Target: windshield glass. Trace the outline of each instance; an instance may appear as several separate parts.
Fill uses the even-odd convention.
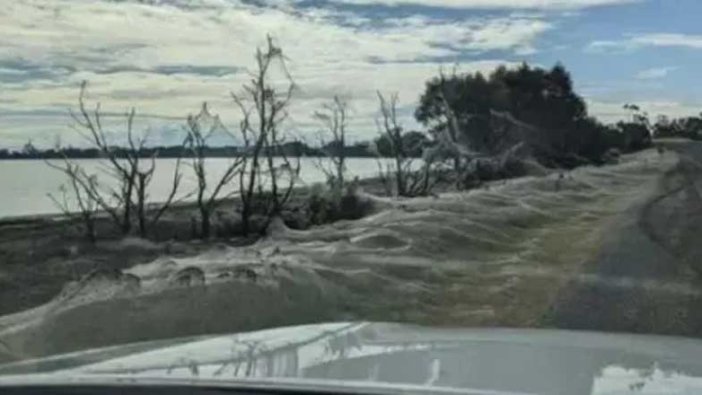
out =
[[[0,362],[7,363],[128,344],[104,354],[85,354],[80,361],[96,363],[152,349],[153,341],[172,350],[158,358],[198,355],[192,337],[217,350],[221,343],[201,336],[232,334],[307,324],[348,325],[361,322],[393,322],[436,328],[528,328],[697,337],[702,333],[701,167],[702,97],[696,86],[702,55],[698,18],[702,7],[696,0],[325,0],[321,1],[175,0],[31,0],[5,3],[0,12],[0,338]],[[307,345],[330,333],[325,329],[293,339],[318,353],[362,358],[399,349],[338,340],[318,349]],[[625,364],[609,353],[594,376],[635,377],[638,364]],[[669,371],[689,376],[651,357],[642,363],[649,375],[665,381]],[[409,346],[402,337],[403,355],[418,355],[434,347],[436,339]],[[258,348],[235,350],[253,353],[279,337],[275,331],[254,336]]]

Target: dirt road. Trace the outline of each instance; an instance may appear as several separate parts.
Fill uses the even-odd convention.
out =
[[[652,333],[702,337],[702,285],[694,270],[695,266],[702,268],[702,200],[699,191],[702,181],[702,143],[665,143],[669,155],[674,151],[680,158],[678,165],[663,175],[657,192],[642,204],[632,207],[617,218],[599,253],[583,273],[561,290],[556,303],[545,318],[546,324],[560,328]]]

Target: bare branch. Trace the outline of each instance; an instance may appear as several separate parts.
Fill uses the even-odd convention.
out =
[[[279,129],[288,116],[287,109],[294,93],[296,86],[287,68],[282,50],[274,44],[273,40],[269,35],[266,47],[257,49],[255,56],[256,68],[249,83],[243,86],[241,95],[232,94],[234,101],[242,115],[243,120],[239,125],[245,149],[245,161],[242,165],[243,171],[239,177],[239,184],[241,204],[241,215],[244,233],[248,234],[251,229],[250,219],[254,209],[260,210],[266,217],[260,230],[264,231],[273,217],[280,214],[291,194],[299,174],[299,157],[296,165],[291,162],[287,147],[295,147],[294,143],[286,146],[286,137]],[[271,72],[274,65],[278,66],[288,84],[282,92],[270,86]],[[285,172],[289,175],[288,182],[284,186],[279,183]],[[278,166],[275,159],[276,155],[282,161],[282,165]],[[291,155],[300,157],[298,152]]]
[[[208,192],[205,150],[207,146],[207,140],[221,125],[218,117],[214,117],[214,121],[206,129],[203,124],[211,117],[204,102],[200,113],[194,116],[190,115],[187,120],[187,136],[184,143],[190,151],[192,156],[191,165],[197,178],[196,201],[200,215],[200,237],[207,239],[210,235],[210,217],[213,211],[220,202],[222,189],[231,182],[234,177],[242,172],[241,166],[244,161],[242,157],[235,158],[230,163],[211,191],[209,191],[209,196],[206,196]]]
[[[325,175],[331,187],[339,191],[343,189],[345,184],[344,175],[346,170],[345,163],[346,131],[347,103],[335,95],[333,102],[324,104],[321,110],[315,112],[313,116],[321,125],[324,130],[319,132],[319,136],[318,140],[321,150],[325,155],[327,161],[329,161],[331,166],[327,166],[323,159],[318,159],[315,164]],[[325,138],[324,135],[328,135],[329,139]]]
[[[391,174],[394,179],[394,192],[400,196],[410,196],[423,195],[429,192],[428,187],[432,184],[428,179],[430,175],[429,169],[430,162],[425,163],[424,171],[414,171],[414,159],[409,155],[415,147],[408,146],[403,128],[399,123],[397,116],[398,95],[396,93],[387,98],[378,92],[378,96],[382,121],[376,120],[380,135],[380,141],[389,144],[390,152],[393,162],[392,169],[386,167],[384,171],[381,166],[380,173],[381,179],[387,181]]]

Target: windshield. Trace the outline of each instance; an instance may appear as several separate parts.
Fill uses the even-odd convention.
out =
[[[0,11],[0,362],[7,363],[134,343],[258,331],[305,324],[391,322],[432,328],[529,328],[700,337],[702,97],[695,83],[702,59],[697,0],[34,0],[9,2]],[[627,375],[631,365],[600,369]]]

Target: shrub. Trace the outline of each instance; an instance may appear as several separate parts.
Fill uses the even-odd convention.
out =
[[[619,149],[615,148],[610,148],[603,156],[601,161],[605,164],[618,164],[621,156],[621,152]]]
[[[345,188],[343,193],[335,192],[335,190],[326,188],[320,185],[313,187],[307,202],[307,210],[308,225],[318,225],[333,222],[340,220],[350,220],[359,219],[367,215],[371,212],[373,207],[371,202],[359,196],[355,184],[351,184]]]

